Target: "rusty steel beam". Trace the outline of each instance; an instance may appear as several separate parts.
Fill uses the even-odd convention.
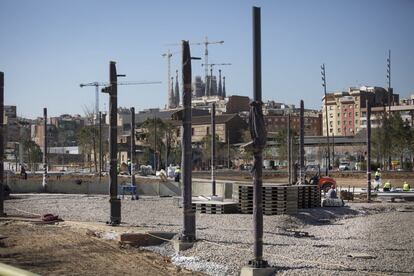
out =
[[[121,224],[121,204],[120,199],[118,199],[117,167],[117,78],[116,63],[113,61],[111,61],[109,67],[109,73],[110,85],[108,90],[110,98],[109,103],[110,129],[109,136],[110,172],[109,184],[110,196],[109,203],[110,201],[110,219],[109,224],[115,226]]]
[[[195,212],[192,208],[192,154],[191,141],[192,135],[191,130],[192,126],[191,119],[192,121],[191,106],[191,83],[192,79],[191,64],[191,57],[189,43],[188,41],[182,41],[182,71],[183,89],[182,98],[183,108],[182,125],[183,129],[182,140],[182,171],[183,193],[183,230],[180,237],[180,241],[190,243],[194,242],[196,238],[195,217]]]

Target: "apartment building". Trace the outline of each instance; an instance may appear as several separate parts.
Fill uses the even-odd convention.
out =
[[[362,111],[366,109],[366,101],[368,101],[373,108],[383,108],[389,105],[389,94],[387,90],[381,87],[363,86],[358,88],[352,87],[345,91],[329,93],[324,97],[322,99],[322,127],[323,135],[327,135],[326,111],[328,116],[328,125],[329,135],[342,136],[353,136],[362,129],[363,124],[361,121]],[[392,94],[391,102],[398,103],[399,98],[399,94]]]

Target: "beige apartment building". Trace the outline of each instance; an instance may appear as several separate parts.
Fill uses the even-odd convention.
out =
[[[326,100],[326,109],[325,106],[325,97],[322,98],[322,127],[323,135],[327,135],[326,114],[325,116],[327,110],[329,136],[330,135],[341,136],[354,136],[357,132],[361,130],[362,126],[361,120],[362,110],[366,108],[367,99],[372,107],[381,107],[388,106],[389,99],[387,90],[381,87],[373,87],[363,86],[358,88],[352,87],[346,91],[330,93],[327,93]],[[392,102],[398,103],[398,94],[393,94],[392,96],[394,100]]]

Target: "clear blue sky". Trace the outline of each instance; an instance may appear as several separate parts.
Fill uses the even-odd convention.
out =
[[[128,81],[153,80],[164,81],[159,85],[123,86],[119,88],[119,106],[134,107],[139,110],[151,107],[163,107],[167,101],[167,69],[166,60],[160,56],[170,47],[172,52],[177,52],[181,48],[165,44],[178,42],[184,39],[193,42],[203,41],[206,35],[212,40],[225,40],[224,45],[210,45],[209,61],[217,63],[230,62],[232,66],[223,67],[228,94],[252,95],[252,30],[251,6],[256,5],[262,7],[262,48],[263,98],[296,104],[303,98],[306,107],[320,108],[322,93],[320,74],[320,64],[326,63],[328,91],[342,90],[350,86],[363,85],[386,86],[386,61],[388,49],[392,49],[392,84],[394,91],[404,97],[414,92],[414,1],[407,0],[323,1],[250,1],[244,0],[210,1],[97,1],[78,0],[66,1],[46,1],[0,0],[0,70],[5,72],[5,104],[18,105],[18,115],[29,117],[42,116],[42,107],[47,106],[50,115],[55,116],[65,113],[83,114],[84,107],[94,108],[94,87],[79,88],[79,83],[97,81],[108,81],[109,60],[117,61],[118,73],[125,73]],[[193,61],[193,75],[204,74],[200,61]],[[172,61],[172,70],[180,69],[180,54],[176,53]],[[192,56],[203,56],[203,46],[192,46]],[[107,95],[101,94],[101,110],[107,100]]]

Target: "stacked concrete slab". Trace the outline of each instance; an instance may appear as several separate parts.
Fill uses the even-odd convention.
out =
[[[209,201],[205,201],[203,202],[193,202],[192,206],[193,210],[194,210],[199,213],[214,214],[225,214],[238,213],[238,204],[235,202],[231,202]]]
[[[294,214],[297,213],[298,205],[298,194],[296,186],[263,186],[262,194],[263,198],[263,214],[266,215]],[[239,209],[241,213],[246,214],[253,214],[253,185],[239,185],[237,198],[238,196]]]
[[[320,207],[321,205],[321,192],[318,186],[314,185],[300,185],[295,187],[299,188],[298,189],[298,208],[300,209],[311,208]]]

